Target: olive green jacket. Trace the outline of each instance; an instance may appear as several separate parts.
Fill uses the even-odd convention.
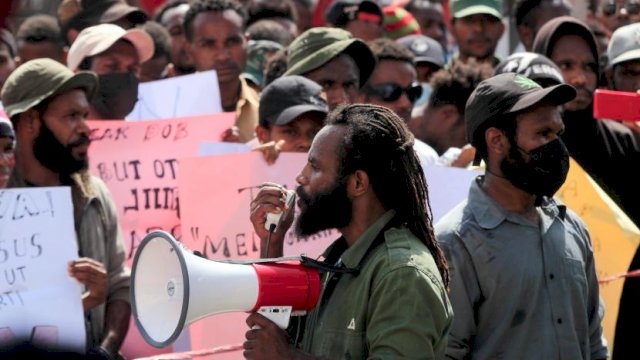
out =
[[[452,322],[452,311],[445,288],[433,256],[426,246],[405,227],[386,227],[395,215],[395,211],[389,211],[376,222],[349,248],[341,254],[341,263],[348,268],[360,268],[359,275],[343,274],[337,282],[332,293],[323,301],[331,273],[324,274],[321,302],[308,316],[301,348],[313,355],[330,359],[443,359],[447,343],[447,335]],[[390,228],[384,232],[384,243],[376,246],[375,239],[385,227]],[[328,254],[342,242],[344,247],[346,243],[342,237],[332,244],[324,254]]]

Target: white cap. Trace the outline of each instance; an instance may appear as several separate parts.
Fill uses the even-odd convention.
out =
[[[607,53],[609,61],[608,67],[627,61],[640,59],[640,23],[633,23],[635,24],[626,25],[619,28],[613,33],[608,45]]]
[[[69,50],[67,58],[67,65],[70,70],[75,71],[84,59],[101,53],[108,49],[120,39],[125,39],[131,42],[137,50],[140,62],[142,63],[148,60],[153,56],[154,50],[153,40],[144,30],[136,29],[125,30],[117,25],[109,24],[102,24],[89,27],[81,31]]]

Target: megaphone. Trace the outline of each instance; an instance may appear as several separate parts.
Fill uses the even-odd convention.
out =
[[[168,233],[161,231],[154,231],[145,236],[134,257],[131,281],[131,301],[135,322],[146,342],[156,347],[165,347],[174,342],[184,327],[199,319],[219,313],[240,311],[244,312],[259,311],[277,323],[283,328],[287,326],[290,315],[304,314],[315,307],[320,293],[320,275],[316,269],[304,266],[298,261],[261,262],[242,264],[209,260],[194,254],[185,248]]]

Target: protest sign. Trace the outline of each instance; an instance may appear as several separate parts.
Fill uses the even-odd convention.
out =
[[[234,114],[220,114],[196,117],[136,122],[110,121],[89,121],[92,143],[90,147],[90,167],[93,174],[102,178],[108,186],[118,210],[119,222],[122,228],[129,265],[137,247],[147,233],[153,230],[160,229],[170,232],[179,239],[181,235],[179,215],[180,211],[177,186],[178,161],[185,156],[191,157],[197,155],[200,142],[219,140],[223,131],[234,123]],[[122,349],[123,353],[130,358],[166,352],[166,349],[156,349],[144,343],[132,320],[129,332]]]
[[[596,270],[599,279],[627,272],[632,258],[640,242],[640,232],[635,225],[573,159],[571,159],[569,174],[565,182],[556,195],[585,222],[590,235],[594,253]],[[602,323],[605,338],[612,349],[613,345],[616,322],[618,317],[619,303],[623,285],[623,279],[600,285],[600,296],[603,300],[605,305],[604,319]]]
[[[144,236],[152,230],[161,229],[167,231],[180,238],[179,206],[177,184],[178,159],[196,156],[200,142],[219,140],[222,132],[231,126],[234,120],[234,114],[223,113],[209,116],[142,122],[89,121],[92,143],[90,150],[90,167],[93,174],[103,179],[111,192],[118,209],[119,220],[123,230],[128,259],[131,260],[137,246]]]
[[[249,218],[249,209],[251,201],[257,193],[259,184],[269,181],[284,185],[291,190],[296,188],[295,178],[306,163],[307,154],[282,153],[276,163],[270,167],[259,152],[244,153],[187,159],[180,162],[179,188],[181,195],[181,209],[183,232],[182,242],[189,248],[198,251],[210,259],[226,259],[259,258],[260,241],[254,233]],[[247,329],[244,321],[247,315],[243,313],[218,314],[195,323],[189,328],[191,339],[192,349],[202,349],[217,346],[242,343],[244,333]],[[325,231],[315,236],[304,238],[297,237],[290,229],[286,237],[284,252],[286,256],[305,254],[311,257],[317,257],[338,235],[336,231]],[[217,355],[221,359],[238,359],[239,352]]]
[[[448,212],[460,203],[467,198],[468,192],[472,182],[477,176],[482,174],[484,171],[476,170],[470,170],[452,167],[432,166],[428,166],[424,168],[425,176],[428,187],[428,191],[433,218],[434,225]]]
[[[214,70],[176,77],[139,84],[138,95],[138,100],[133,110],[125,119],[132,121],[158,119],[167,119],[181,117],[197,116],[222,112],[217,76]]]
[[[259,240],[255,235],[248,216],[250,203],[257,193],[260,185],[267,181],[281,184],[290,189],[294,189],[297,185],[295,179],[306,163],[307,155],[295,153],[282,153],[275,165],[268,165],[263,158],[262,154],[257,152],[244,153],[187,159],[183,159],[180,164],[181,177],[178,182],[181,194],[183,235],[182,241],[186,246],[199,251],[207,258],[218,259],[259,258]],[[289,230],[285,243],[285,256],[305,254],[312,257],[319,255],[332,239],[336,237],[336,233],[330,231],[307,238],[298,238]]]
[[[251,146],[246,144],[238,143],[216,142],[202,142],[199,149],[198,154],[200,156],[217,155],[221,155],[233,153],[240,153],[247,152],[251,151]]]
[[[83,352],[85,347],[85,325],[81,299],[82,291],[80,283],[68,275],[68,262],[78,257],[78,249],[75,232],[70,188],[66,187],[50,188],[21,188],[0,190],[0,348],[8,346],[16,341],[28,341],[40,347],[48,349]]]

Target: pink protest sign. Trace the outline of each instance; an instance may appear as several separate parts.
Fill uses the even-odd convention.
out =
[[[166,120],[135,122],[111,121],[89,121],[92,143],[90,147],[90,167],[93,174],[102,178],[110,189],[117,207],[119,219],[123,231],[128,258],[131,261],[137,247],[145,235],[151,230],[160,229],[170,232],[177,238],[181,238],[177,184],[178,159],[195,156],[202,141],[219,141],[222,132],[233,124],[235,115],[223,113],[214,115]]]
[[[254,152],[187,159],[180,161],[179,189],[181,198],[182,241],[188,248],[198,251],[210,259],[225,259],[258,258],[260,241],[255,235],[249,219],[250,202],[257,193],[259,185],[267,181],[282,184],[293,190],[296,186],[295,179],[306,163],[307,154],[281,154],[277,162],[271,166],[267,165],[261,154]],[[247,313],[226,313],[213,316],[195,322],[190,328],[192,350],[207,349],[219,346],[241,344],[247,329],[245,322]],[[326,231],[307,238],[299,238],[290,230],[285,239],[285,256],[305,254],[310,257],[317,257],[329,244],[339,236],[336,231]],[[217,355],[216,359],[236,359],[242,356],[239,351],[234,353]],[[224,289],[220,289],[220,296],[225,296]]]

